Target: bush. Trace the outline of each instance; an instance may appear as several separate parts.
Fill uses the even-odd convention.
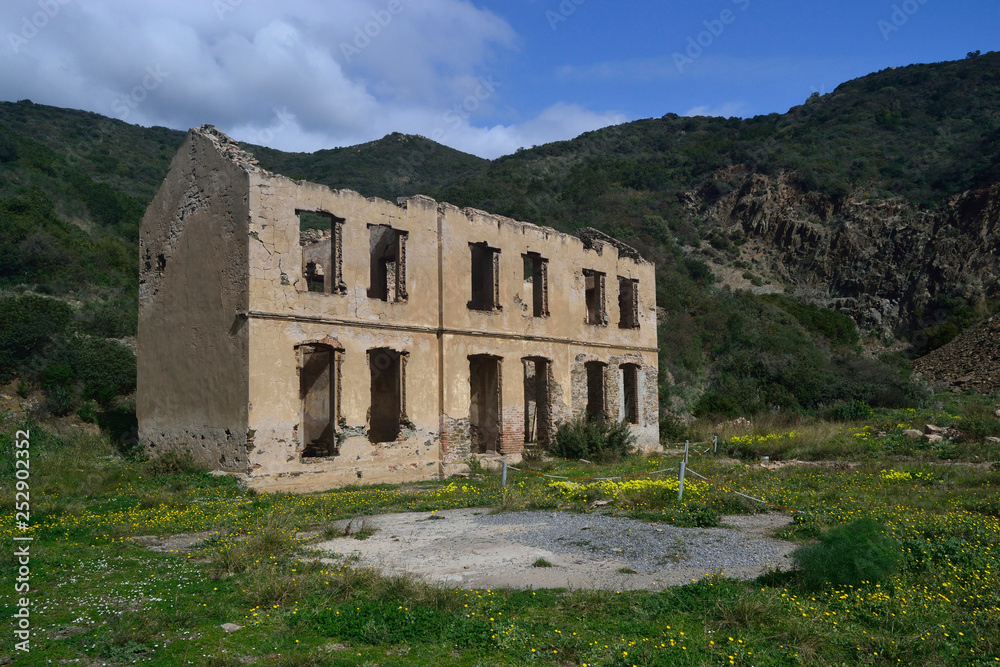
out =
[[[964,437],[974,439],[981,439],[988,436],[1000,435],[1000,421],[995,416],[991,406],[981,401],[977,400],[965,406],[962,412],[962,418],[957,420],[955,424]]]
[[[874,412],[871,406],[864,401],[853,400],[848,402],[839,403],[833,406],[829,412],[829,417],[834,420],[839,421],[860,421],[868,419],[874,416]]]
[[[120,338],[137,335],[137,312],[133,302],[124,298],[115,301],[103,302],[88,302],[83,305],[78,316],[82,319],[81,329],[86,333],[103,338]]]
[[[659,422],[660,428],[660,439],[662,443],[675,443],[687,439],[689,432],[688,427],[680,417],[671,413],[664,413],[661,417]]]
[[[53,336],[62,332],[71,320],[72,308],[62,301],[31,295],[0,299],[0,380],[6,381],[12,378],[17,370],[25,368],[26,363],[30,358],[41,354],[44,347],[49,344]]]
[[[87,423],[96,424],[98,419],[97,406],[94,401],[87,401],[78,407],[77,411],[77,415],[83,422]]]
[[[636,439],[628,423],[601,419],[587,419],[580,417],[559,425],[549,451],[554,455],[569,459],[585,459],[597,462],[616,461],[627,456],[633,450]]]
[[[67,415],[72,412],[75,406],[75,401],[71,393],[64,387],[60,385],[56,385],[46,389],[46,409],[53,415],[62,417]]]
[[[959,430],[964,435],[976,439],[992,436],[1000,435],[1000,421],[991,417],[981,416],[976,416],[963,419],[959,423]]]
[[[129,348],[110,340],[94,338],[78,337],[71,341],[68,352],[74,370],[84,384],[84,397],[97,399],[100,403],[109,404],[116,396],[129,394],[135,390],[136,382],[136,356]]]
[[[736,396],[732,395],[724,390],[709,390],[704,392],[692,408],[692,413],[698,417],[731,418],[739,416],[745,412],[752,413],[753,409],[747,409]]]
[[[830,585],[860,585],[864,582],[875,583],[884,579],[896,571],[900,561],[900,551],[896,542],[884,534],[878,523],[871,519],[861,519],[837,527],[820,536],[817,543],[798,548],[792,556],[806,585],[814,589],[820,589]]]
[[[144,460],[146,456],[145,450],[138,438],[138,424],[134,401],[126,401],[109,408],[97,414],[97,422],[102,431],[115,445],[117,450],[121,455],[130,460]]]

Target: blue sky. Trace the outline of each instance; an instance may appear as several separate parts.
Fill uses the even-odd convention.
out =
[[[968,51],[1000,49],[1000,0],[812,0],[680,0],[671,2],[579,0],[285,0],[279,3],[265,0],[5,0],[0,15],[0,97],[90,110],[129,122],[181,129],[210,122],[239,139],[289,150],[307,151],[371,141],[393,131],[424,135],[459,149],[489,158],[612,124],[669,113],[748,116],[785,111],[814,92],[827,93],[843,82],[887,67],[963,58]]]

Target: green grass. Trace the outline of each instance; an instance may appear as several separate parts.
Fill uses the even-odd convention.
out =
[[[148,463],[124,461],[102,437],[72,433],[60,437],[31,425],[32,575],[32,653],[25,665],[52,662],[237,665],[252,658],[259,665],[517,665],[531,662],[556,665],[817,665],[836,664],[987,665],[1000,658],[1000,505],[1000,466],[972,465],[971,454],[958,451],[958,460],[899,455],[886,448],[858,457],[853,466],[789,466],[774,470],[704,454],[692,454],[689,467],[714,481],[682,504],[671,494],[621,491],[601,510],[658,522],[697,526],[698,517],[774,509],[729,493],[737,491],[798,512],[781,534],[806,546],[857,520],[867,520],[874,539],[898,557],[879,582],[855,581],[811,587],[798,571],[777,571],[751,582],[714,575],[666,591],[468,590],[431,587],[408,577],[383,576],[358,560],[316,561],[304,547],[335,520],[391,511],[435,511],[460,507],[595,512],[591,500],[569,500],[539,469],[583,483],[590,477],[636,476],[676,466],[680,457],[629,458],[615,465],[598,466],[566,461],[537,462],[523,472],[510,472],[510,487],[501,490],[497,474],[443,484],[355,487],[302,496],[248,493],[231,479],[184,471],[183,461]],[[8,420],[0,426],[0,533],[6,541],[13,532],[13,473],[10,437],[17,426]],[[209,540],[170,553],[152,552],[133,541],[133,536],[209,532]],[[877,410],[871,425],[877,428],[904,415]],[[967,399],[940,409],[960,419]],[[231,622],[244,627],[229,635],[219,626]],[[815,439],[820,430],[842,428],[817,421]],[[669,478],[676,471],[647,476],[651,479]]]

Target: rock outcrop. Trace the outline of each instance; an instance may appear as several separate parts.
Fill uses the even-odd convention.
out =
[[[720,198],[714,182],[681,198],[691,213],[704,217],[707,228],[725,236],[744,239],[738,261],[800,296],[826,307],[837,309],[854,318],[860,330],[887,339],[899,337],[909,331],[941,322],[947,314],[930,312],[935,295],[961,296],[975,303],[1000,293],[1000,183],[956,196],[941,210],[929,212],[901,200],[870,198],[862,189],[840,198],[803,190],[795,174],[762,175],[736,165],[716,173],[716,179],[736,186]]]

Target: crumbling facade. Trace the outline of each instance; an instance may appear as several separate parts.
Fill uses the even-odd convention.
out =
[[[577,236],[416,196],[390,202],[268,173],[224,134],[206,125],[189,133],[143,220],[140,238],[138,412],[140,436],[152,455],[187,449],[204,466],[248,473],[252,484],[276,490],[311,490],[357,483],[409,481],[447,474],[448,465],[475,456],[518,455],[525,446],[546,447],[559,421],[582,414],[628,420],[644,449],[658,444],[657,347],[653,266],[632,249],[594,230],[584,230]]]

